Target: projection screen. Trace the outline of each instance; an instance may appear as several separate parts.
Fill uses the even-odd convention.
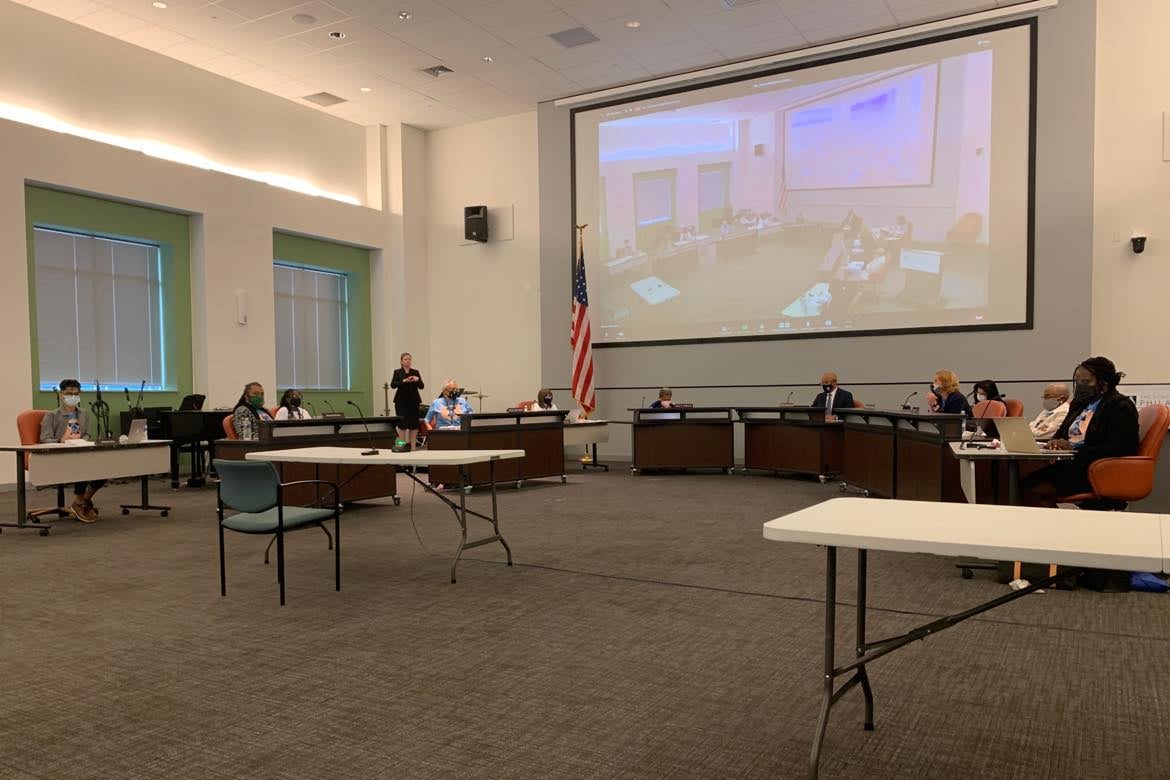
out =
[[[595,346],[1031,326],[1034,21],[1024,21],[835,60],[573,111],[574,223],[586,223],[586,265]]]

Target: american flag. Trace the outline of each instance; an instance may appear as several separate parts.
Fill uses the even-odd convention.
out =
[[[780,170],[780,175],[778,205],[777,221],[782,221],[783,214],[787,207],[788,197],[788,189],[786,179],[786,173],[784,164],[782,162]]]
[[[591,331],[588,313],[588,303],[583,244],[583,238],[579,238],[579,249],[578,256],[574,263],[570,342],[572,350],[572,369],[571,392],[572,398],[578,401],[583,411],[588,413],[596,409],[596,398],[594,384],[594,368],[591,345]]]

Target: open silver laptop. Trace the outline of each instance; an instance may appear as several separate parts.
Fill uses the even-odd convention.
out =
[[[991,419],[995,424],[999,439],[1005,451],[1010,453],[1029,454],[1040,454],[1042,450],[1030,428],[1028,421],[1021,417],[999,417]]]
[[[132,444],[138,444],[147,441],[147,420],[144,418],[138,418],[131,421],[127,436],[127,443]]]

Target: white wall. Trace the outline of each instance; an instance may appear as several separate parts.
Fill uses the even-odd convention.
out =
[[[501,411],[518,401],[533,398],[540,385],[540,230],[536,116],[534,112],[430,132],[427,136],[427,269],[426,282],[429,347],[407,345],[429,386],[437,391],[443,378],[454,376],[464,387],[478,389],[492,396],[486,403],[488,411]],[[514,207],[514,239],[467,245],[463,241],[463,206]],[[419,269],[412,264],[407,286],[413,291],[420,288]],[[562,331],[567,344],[569,316],[566,298]],[[566,257],[553,258],[553,262],[564,262]]]
[[[235,166],[302,178],[323,189],[366,200],[366,184],[364,133],[361,127],[96,32],[9,2],[0,2],[0,29],[10,32],[0,50],[0,101],[32,109],[89,129],[141,139],[159,140]]]
[[[1170,162],[1163,161],[1163,111],[1170,111],[1170,47],[1166,46],[1165,31],[1170,25],[1170,4],[1162,0],[1110,0],[1097,4],[1096,141],[1095,156],[1094,261],[1092,308],[1092,352],[1111,357],[1128,376],[1127,382],[1170,382],[1170,341],[1165,316],[1170,287]],[[1132,255],[1128,238],[1135,229],[1149,236],[1144,255]]]

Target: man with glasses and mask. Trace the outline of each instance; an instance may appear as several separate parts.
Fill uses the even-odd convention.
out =
[[[81,386],[79,380],[66,379],[59,383],[59,407],[46,413],[42,419],[39,439],[41,443],[65,443],[90,439],[88,414],[81,404]],[[94,523],[98,518],[98,511],[93,502],[94,495],[105,484],[105,480],[77,482],[74,487],[74,499],[69,508],[70,514],[81,523]]]
[[[1117,386],[1125,374],[1117,371],[1112,361],[1103,357],[1092,357],[1079,364],[1073,375],[1075,390],[1065,419],[1047,446],[1053,450],[1072,450],[1076,457],[1047,466],[1020,480],[1021,496],[1024,503],[1033,506],[1055,507],[1060,497],[1091,491],[1087,468],[1091,463],[1102,458],[1130,456],[1136,454],[1139,444],[1139,426],[1137,409],[1129,398],[1118,392]]]
[[[1051,383],[1044,388],[1042,396],[1042,410],[1029,424],[1033,436],[1037,439],[1051,439],[1062,425],[1068,413],[1070,395],[1067,385],[1063,383]]]
[[[461,419],[464,415],[472,413],[472,408],[460,393],[458,384],[453,379],[449,379],[444,382],[442,393],[431,405],[424,420],[433,428],[438,429],[459,428]]]

